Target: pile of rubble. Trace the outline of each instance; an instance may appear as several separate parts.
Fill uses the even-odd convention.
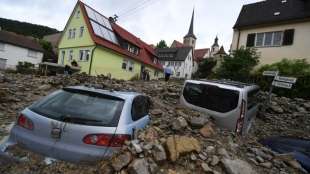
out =
[[[278,174],[301,173],[302,169],[290,154],[278,154],[264,147],[258,143],[259,139],[269,136],[282,135],[289,135],[300,137],[309,137],[310,101],[305,101],[301,99],[291,99],[273,96],[271,105],[266,109],[266,113],[260,115],[254,125],[250,134],[245,137],[240,137],[231,132],[218,129],[208,115],[182,107],[177,104],[183,81],[172,81],[168,83],[161,81],[132,81],[112,80],[103,76],[91,77],[82,74],[69,77],[60,76],[46,77],[38,77],[29,75],[11,74],[0,75],[0,138],[8,135],[8,126],[15,120],[17,113],[32,102],[49,93],[64,86],[88,84],[92,84],[109,89],[135,91],[143,93],[151,98],[152,103],[151,116],[151,122],[145,130],[138,132],[137,139],[128,142],[123,146],[121,151],[110,160],[103,160],[94,165],[74,164],[61,161],[46,163],[44,157],[22,149],[18,147],[13,147],[8,150],[17,160],[1,160],[0,154],[0,173],[103,173],[141,174],[158,173],[176,174],[195,173],[225,173],[232,174],[273,173]],[[261,100],[267,97],[266,93],[262,93]]]

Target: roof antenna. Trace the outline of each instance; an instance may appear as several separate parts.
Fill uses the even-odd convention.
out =
[[[115,14],[114,15],[113,17],[109,17],[109,21],[113,23],[115,23],[118,19],[119,16]]]

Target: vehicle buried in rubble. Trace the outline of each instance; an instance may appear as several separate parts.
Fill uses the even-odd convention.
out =
[[[225,80],[186,80],[183,88],[181,97],[180,102],[187,107],[206,113],[212,116],[218,126],[235,132],[242,135],[247,134],[250,129],[258,110],[259,103],[257,101],[257,95],[259,91],[259,87],[257,85]]]
[[[46,97],[23,110],[18,117],[16,123],[11,131],[10,139],[17,142],[17,144],[25,148],[49,157],[72,162],[89,162],[110,157],[115,152],[117,152],[126,140],[130,140],[134,136],[136,131],[145,127],[148,123],[150,119],[148,114],[150,102],[148,97],[134,92],[125,92],[106,90],[82,86],[67,87],[52,93]]]

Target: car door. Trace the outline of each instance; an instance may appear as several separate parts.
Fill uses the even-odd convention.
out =
[[[140,95],[141,96],[136,96],[133,100],[131,113],[132,117],[133,125],[133,133],[134,133],[139,130],[144,128],[148,123],[150,121],[149,112],[150,102],[148,98],[148,97]]]

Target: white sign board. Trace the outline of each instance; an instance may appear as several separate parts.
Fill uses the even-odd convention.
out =
[[[278,71],[264,71],[263,74],[265,76],[277,76],[278,75]]]
[[[277,81],[285,82],[290,83],[295,83],[297,80],[297,78],[289,77],[280,76],[276,76],[275,79]]]
[[[272,84],[274,86],[284,88],[291,89],[292,87],[292,83],[288,83],[279,81],[273,81]]]

